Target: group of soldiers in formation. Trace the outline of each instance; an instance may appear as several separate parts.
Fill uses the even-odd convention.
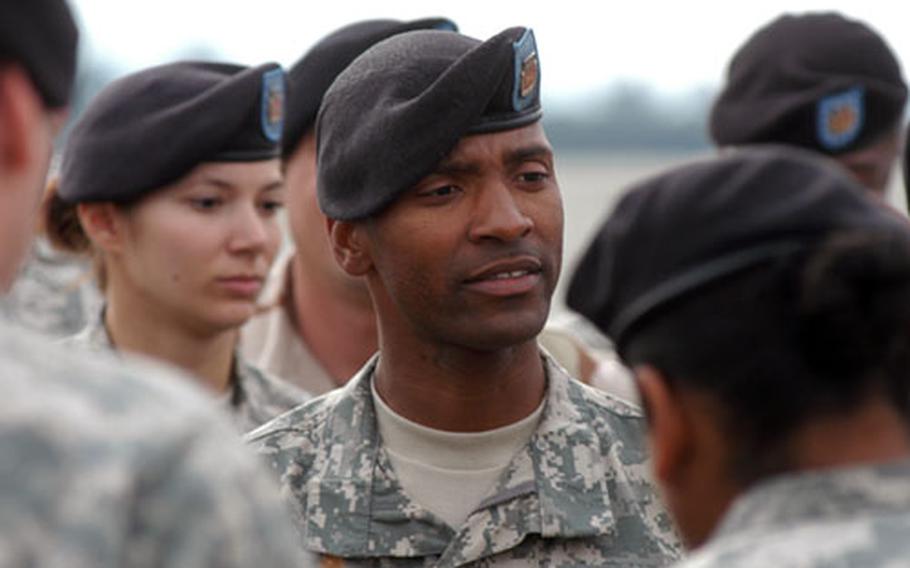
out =
[[[902,149],[907,88],[894,52],[870,26],[836,13],[785,14],[757,30],[734,54],[707,128],[719,149],[713,156],[679,166],[629,187],[572,270],[566,304],[584,319],[584,328],[546,325],[562,262],[563,212],[554,153],[541,124],[541,57],[532,30],[513,26],[483,41],[465,35],[447,18],[355,22],[324,37],[290,68],[184,60],[140,70],[108,84],[76,119],[48,184],[52,146],[65,118],[75,75],[78,31],[65,0],[0,3],[0,286],[7,295],[0,338],[0,566],[134,567],[439,566],[910,567],[910,222],[882,199]],[[285,209],[294,246],[282,249],[281,210]]]

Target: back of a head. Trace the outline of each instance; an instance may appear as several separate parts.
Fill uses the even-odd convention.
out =
[[[643,183],[622,201],[581,261],[570,287],[568,302],[614,339],[626,363],[652,365],[681,387],[708,394],[723,409],[722,424],[735,442],[734,474],[744,483],[791,468],[785,440],[807,421],[850,411],[874,396],[885,399],[910,423],[910,409],[906,395],[910,374],[910,228],[894,213],[863,195],[861,188],[828,165],[792,149],[756,148],[679,169]],[[649,257],[647,265],[633,260]]]
[[[0,292],[8,290],[29,247],[36,227],[34,205],[44,187],[53,141],[69,101],[75,75],[78,32],[65,0],[36,0],[27,2],[9,0],[0,3],[0,121],[1,154],[5,157],[0,161],[0,248]]]
[[[74,20],[65,0],[30,0],[26,2],[7,1],[0,3],[0,64],[9,63],[20,65],[25,69],[47,108],[61,108],[68,104],[75,76],[78,34]]]
[[[398,34],[416,30],[428,29],[458,31],[456,24],[449,19],[437,17],[406,21],[380,19],[360,21],[344,26],[324,37],[305,53],[288,71],[288,88],[287,113],[283,137],[283,154],[286,158],[295,151],[305,134],[314,127],[318,110],[323,97],[333,81],[356,57],[380,41]]]
[[[809,13],[800,15],[783,15],[758,30],[734,55],[729,65],[726,84],[712,107],[710,118],[710,135],[718,146],[741,145],[755,143],[787,143],[832,155],[838,155],[869,146],[898,127],[907,98],[907,89],[896,57],[880,35],[864,23],[833,13]]]

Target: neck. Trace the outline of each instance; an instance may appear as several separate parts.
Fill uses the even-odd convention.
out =
[[[369,296],[365,290],[354,290],[349,286],[327,281],[304,269],[298,259],[291,260],[290,303],[289,310],[292,315],[295,327],[310,351],[337,384],[341,385],[351,378],[376,351],[378,347],[376,319]]]
[[[375,377],[377,391],[394,411],[414,422],[435,429],[456,432],[476,432],[490,430],[514,423],[528,416],[541,404],[546,388],[546,372],[535,339],[511,347],[493,351],[480,351],[450,346],[405,346],[382,343],[380,364]]]
[[[801,428],[791,443],[791,455],[795,456],[796,469],[821,469],[887,462],[907,458],[910,454],[910,436],[906,422],[892,406],[880,398],[874,398],[851,413],[812,421]]]
[[[226,392],[231,386],[230,381],[238,332],[234,328],[218,333],[203,333],[189,329],[167,318],[160,310],[127,302],[117,301],[117,295],[109,292],[104,323],[116,349],[137,353],[170,363],[184,370],[197,379],[202,386],[216,393]]]

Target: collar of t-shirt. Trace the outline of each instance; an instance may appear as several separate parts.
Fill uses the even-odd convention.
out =
[[[374,383],[371,388],[380,436],[393,468],[406,494],[453,527],[458,527],[490,492],[498,479],[513,458],[529,441],[539,423],[544,407],[544,401],[528,416],[515,423],[489,431],[465,433],[439,430],[420,425],[398,414],[388,406],[378,393]]]

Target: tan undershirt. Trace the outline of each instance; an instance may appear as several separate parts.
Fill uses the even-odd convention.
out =
[[[459,527],[476,508],[491,490],[514,456],[528,443],[539,423],[544,405],[543,401],[532,414],[516,423],[489,431],[473,433],[449,432],[428,428],[407,419],[394,412],[380,397],[373,385],[372,393],[380,435],[395,472],[406,494],[454,528]]]

